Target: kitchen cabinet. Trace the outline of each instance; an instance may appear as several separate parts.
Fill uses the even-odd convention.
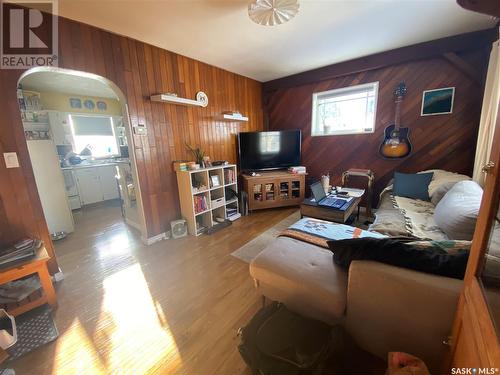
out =
[[[96,167],[98,174],[99,178],[103,197],[103,200],[116,199],[119,197],[117,184],[116,177],[116,167],[113,165],[109,166]]]
[[[82,205],[86,205],[102,201],[104,200],[99,180],[99,176],[97,172],[97,168],[85,168],[77,169],[75,173],[77,177],[78,187],[80,194],[80,198]]]
[[[75,174],[77,178],[79,194],[82,205],[86,205],[112,199],[115,199],[119,197],[117,185],[115,177],[116,173],[116,167],[113,165],[109,165],[105,166],[99,166],[84,168],[75,168]]]

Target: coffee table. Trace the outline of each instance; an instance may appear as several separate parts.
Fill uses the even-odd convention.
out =
[[[357,208],[357,214],[359,219],[359,205],[362,197],[356,197],[351,205],[347,210],[343,211],[336,209],[322,206],[318,206],[316,202],[311,198],[305,200],[301,203],[300,208],[301,217],[305,216],[339,223],[345,223]]]

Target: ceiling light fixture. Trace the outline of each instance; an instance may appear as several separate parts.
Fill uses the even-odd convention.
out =
[[[278,25],[289,21],[299,12],[299,4],[298,0],[253,0],[248,6],[248,13],[250,18],[257,24],[268,26]]]

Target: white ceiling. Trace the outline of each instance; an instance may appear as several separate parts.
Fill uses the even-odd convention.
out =
[[[367,55],[434,39],[492,27],[496,24],[492,18],[464,10],[453,0],[301,0],[299,14],[289,22],[278,26],[261,26],[252,22],[247,15],[247,0],[59,0],[59,13],[63,16],[134,38],[260,81],[266,81]]]
[[[98,80],[86,77],[82,77],[77,75],[48,71],[46,72],[35,72],[24,77],[20,82],[23,88],[23,89],[39,91],[62,93],[83,96],[91,96],[118,99],[113,90],[108,86]]]

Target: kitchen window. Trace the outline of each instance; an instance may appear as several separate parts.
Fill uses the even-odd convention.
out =
[[[312,136],[356,134],[373,133],[375,128],[375,121],[377,105],[378,90],[379,82],[370,83],[315,93],[313,94],[312,103]]]
[[[74,140],[75,152],[79,153],[86,147],[90,149],[93,157],[109,157],[119,155],[118,145],[114,127],[112,116],[98,116],[70,115],[69,117]]]

